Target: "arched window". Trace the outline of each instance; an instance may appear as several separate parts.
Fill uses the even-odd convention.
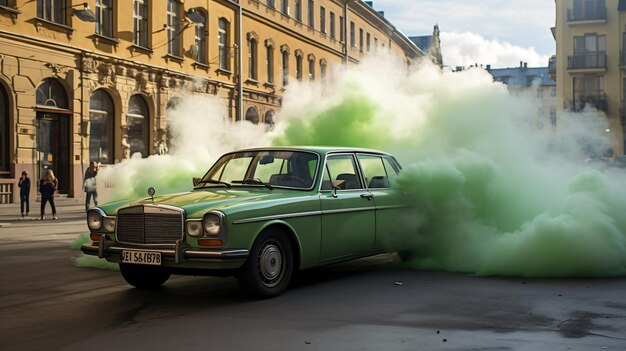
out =
[[[128,137],[128,142],[130,146],[130,154],[141,153],[142,157],[147,157],[149,152],[149,113],[148,106],[144,98],[140,95],[133,95],[130,99],[126,121]]]
[[[296,50],[295,57],[296,55],[296,77],[298,81],[302,81],[303,71],[303,55],[301,51],[300,50]]]
[[[266,44],[266,48],[267,50],[266,54],[267,68],[267,82],[271,84],[275,83],[274,82],[274,47],[275,46]]]
[[[105,164],[112,164],[114,161],[113,138],[114,140],[114,107],[113,102],[109,94],[102,89],[98,89],[91,94],[90,98],[89,121],[89,162],[94,161]]]
[[[55,79],[51,78],[47,78],[39,86],[36,91],[36,104],[43,107],[44,106],[48,108],[68,109],[68,98],[65,90],[61,84]]]
[[[311,55],[308,56],[309,72],[309,79],[310,81],[314,81],[315,79],[315,67],[316,63],[315,60],[315,56],[311,54]]]
[[[10,148],[9,141],[10,136],[9,133],[11,129],[9,125],[9,116],[10,112],[9,107],[8,95],[3,85],[0,84],[0,172],[6,172],[10,171],[9,152]]]
[[[268,110],[265,114],[264,118],[264,122],[266,126],[266,130],[272,130],[275,124],[274,117],[275,114],[273,110]]]
[[[282,51],[282,82],[283,86],[287,86],[289,81],[289,52],[285,50],[286,51]]]
[[[321,80],[324,81],[326,80],[327,65],[327,61],[325,59],[321,59],[320,62],[320,72]]]
[[[247,120],[255,124],[258,124],[259,120],[259,116],[256,107],[251,107],[247,109],[246,114],[246,120]]]

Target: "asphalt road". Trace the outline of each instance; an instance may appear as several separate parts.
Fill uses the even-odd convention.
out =
[[[173,277],[160,290],[152,292],[141,291],[128,286],[116,271],[75,267],[74,260],[81,252],[69,249],[70,243],[86,229],[79,204],[69,202],[60,208],[58,221],[16,221],[0,207],[0,350],[375,350],[626,350],[626,279],[534,280],[498,278],[478,278],[456,273],[412,271],[397,267],[396,255],[385,255],[301,273],[288,291],[277,298],[261,301],[250,300],[240,292],[234,278]]]

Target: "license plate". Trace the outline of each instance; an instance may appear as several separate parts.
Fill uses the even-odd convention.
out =
[[[161,253],[157,252],[128,250],[124,250],[122,253],[122,262],[125,263],[135,264],[152,265],[161,265],[162,260],[161,259]]]

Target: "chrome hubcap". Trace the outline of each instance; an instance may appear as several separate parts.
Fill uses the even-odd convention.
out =
[[[280,277],[283,271],[283,261],[282,254],[279,247],[274,244],[269,244],[264,246],[260,254],[259,266],[262,279],[267,286],[275,286],[280,281]]]

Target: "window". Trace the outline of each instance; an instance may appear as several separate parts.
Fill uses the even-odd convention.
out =
[[[294,0],[295,10],[295,17],[297,21],[302,22],[302,0]]]
[[[149,154],[149,129],[148,127],[149,115],[147,103],[143,97],[139,95],[133,95],[130,99],[126,121],[128,137],[128,142],[130,146],[130,154],[140,153],[143,157],[147,157]]]
[[[180,26],[179,11],[180,5],[178,0],[168,0],[167,9],[167,20],[168,28],[167,26],[168,42],[168,54],[179,57],[180,55]]]
[[[52,22],[63,25],[66,25],[66,0],[37,0],[37,17]]]
[[[296,53],[296,77],[298,81],[302,81],[302,77],[303,73],[302,72],[303,58],[301,53]]]
[[[109,94],[102,89],[98,89],[91,94],[90,98],[89,121],[89,162],[93,161],[104,164],[112,164],[114,161],[113,138],[114,140],[114,107],[113,102]]]
[[[367,33],[366,36],[366,47],[368,53],[370,51],[370,47],[371,37],[370,33]]]
[[[256,107],[251,107],[247,109],[246,114],[246,120],[251,122],[254,124],[258,124],[259,122],[259,115],[257,110]]]
[[[326,77],[327,65],[327,63],[325,59],[321,59],[323,60],[320,60],[320,70],[321,80],[324,81],[325,81]]]
[[[556,109],[555,107],[551,107],[550,110],[550,121],[551,125],[553,128],[556,127],[557,121],[557,116]]]
[[[229,50],[228,46],[229,40],[229,32],[228,30],[229,24],[226,19],[220,18],[219,22],[218,35],[219,59],[219,68],[223,70],[229,70],[230,68]]]
[[[283,86],[287,86],[288,85],[289,75],[289,53],[287,50],[283,50],[282,53],[282,82]]]
[[[10,158],[9,153],[10,147],[9,143],[10,133],[11,127],[10,129],[9,119],[10,113],[8,95],[6,90],[3,85],[0,85],[0,172],[6,172],[10,171]]]
[[[133,32],[133,43],[138,46],[146,48],[149,46],[148,39],[149,41],[149,34],[148,11],[148,4],[143,0],[134,0],[133,13],[133,19],[134,23]]]
[[[96,0],[96,21],[95,25],[97,34],[108,37],[113,37],[113,0]]]
[[[572,11],[568,10],[568,20],[576,21],[583,20],[606,19],[607,14],[606,9],[605,0],[573,0],[573,6]]]
[[[350,45],[351,47],[355,47],[356,45],[355,28],[355,23],[351,21],[350,24]]]
[[[282,0],[281,12],[285,15],[289,16],[289,0]]]
[[[53,107],[61,109],[68,109],[69,103],[68,97],[66,92],[62,85],[55,79],[47,78],[39,86],[36,91],[36,103],[38,106]]]
[[[335,18],[335,14],[334,12],[330,12],[329,18],[330,20],[330,37],[333,39],[335,39],[336,35],[336,27]]]
[[[585,53],[606,52],[606,35],[597,35],[594,33],[591,34],[586,34],[583,36],[575,36],[573,44],[574,44],[574,53],[577,54],[581,53]]]
[[[314,0],[308,0],[308,23],[309,27],[314,28],[315,28],[314,17],[315,16],[314,9]]]
[[[372,189],[381,188],[390,188],[391,185],[382,157],[377,156],[363,155],[358,155],[358,159],[365,178],[365,182],[368,188]],[[393,172],[393,168],[391,171]]]
[[[266,130],[268,131],[272,130],[275,124],[274,117],[275,113],[273,110],[269,110],[265,113],[264,122],[266,126]]]
[[[343,16],[340,16],[339,24],[340,26],[340,42],[345,42],[345,25],[344,21]]]
[[[374,44],[375,48],[378,48],[378,38],[374,38]]]
[[[267,0],[267,6],[270,8],[275,9],[275,0]]]
[[[199,21],[195,23],[195,32],[194,36],[196,55],[196,60],[198,63],[205,64],[207,63],[206,56],[207,58],[206,37],[206,19],[205,15],[201,11],[197,11]]]
[[[324,7],[321,7],[320,10],[320,31],[325,34],[326,34],[326,11]]]
[[[314,81],[315,79],[315,58],[313,55],[309,55],[308,59],[309,69],[309,79],[310,81]]]
[[[248,63],[248,75],[249,79],[254,80],[258,80],[257,68],[258,56],[258,51],[257,49],[258,45],[257,40],[253,37],[251,37],[248,42],[249,51],[248,58],[249,58]]]
[[[266,58],[267,62],[267,82],[271,84],[275,83],[274,82],[274,48],[271,44],[266,46],[267,52]]]
[[[359,51],[362,52],[363,52],[364,44],[364,32],[362,28],[360,28],[359,31]]]
[[[358,174],[356,164],[352,155],[334,155],[332,156],[328,156],[326,164],[326,168],[324,171],[321,190],[331,190],[336,187],[340,190],[361,189],[363,188]]]

